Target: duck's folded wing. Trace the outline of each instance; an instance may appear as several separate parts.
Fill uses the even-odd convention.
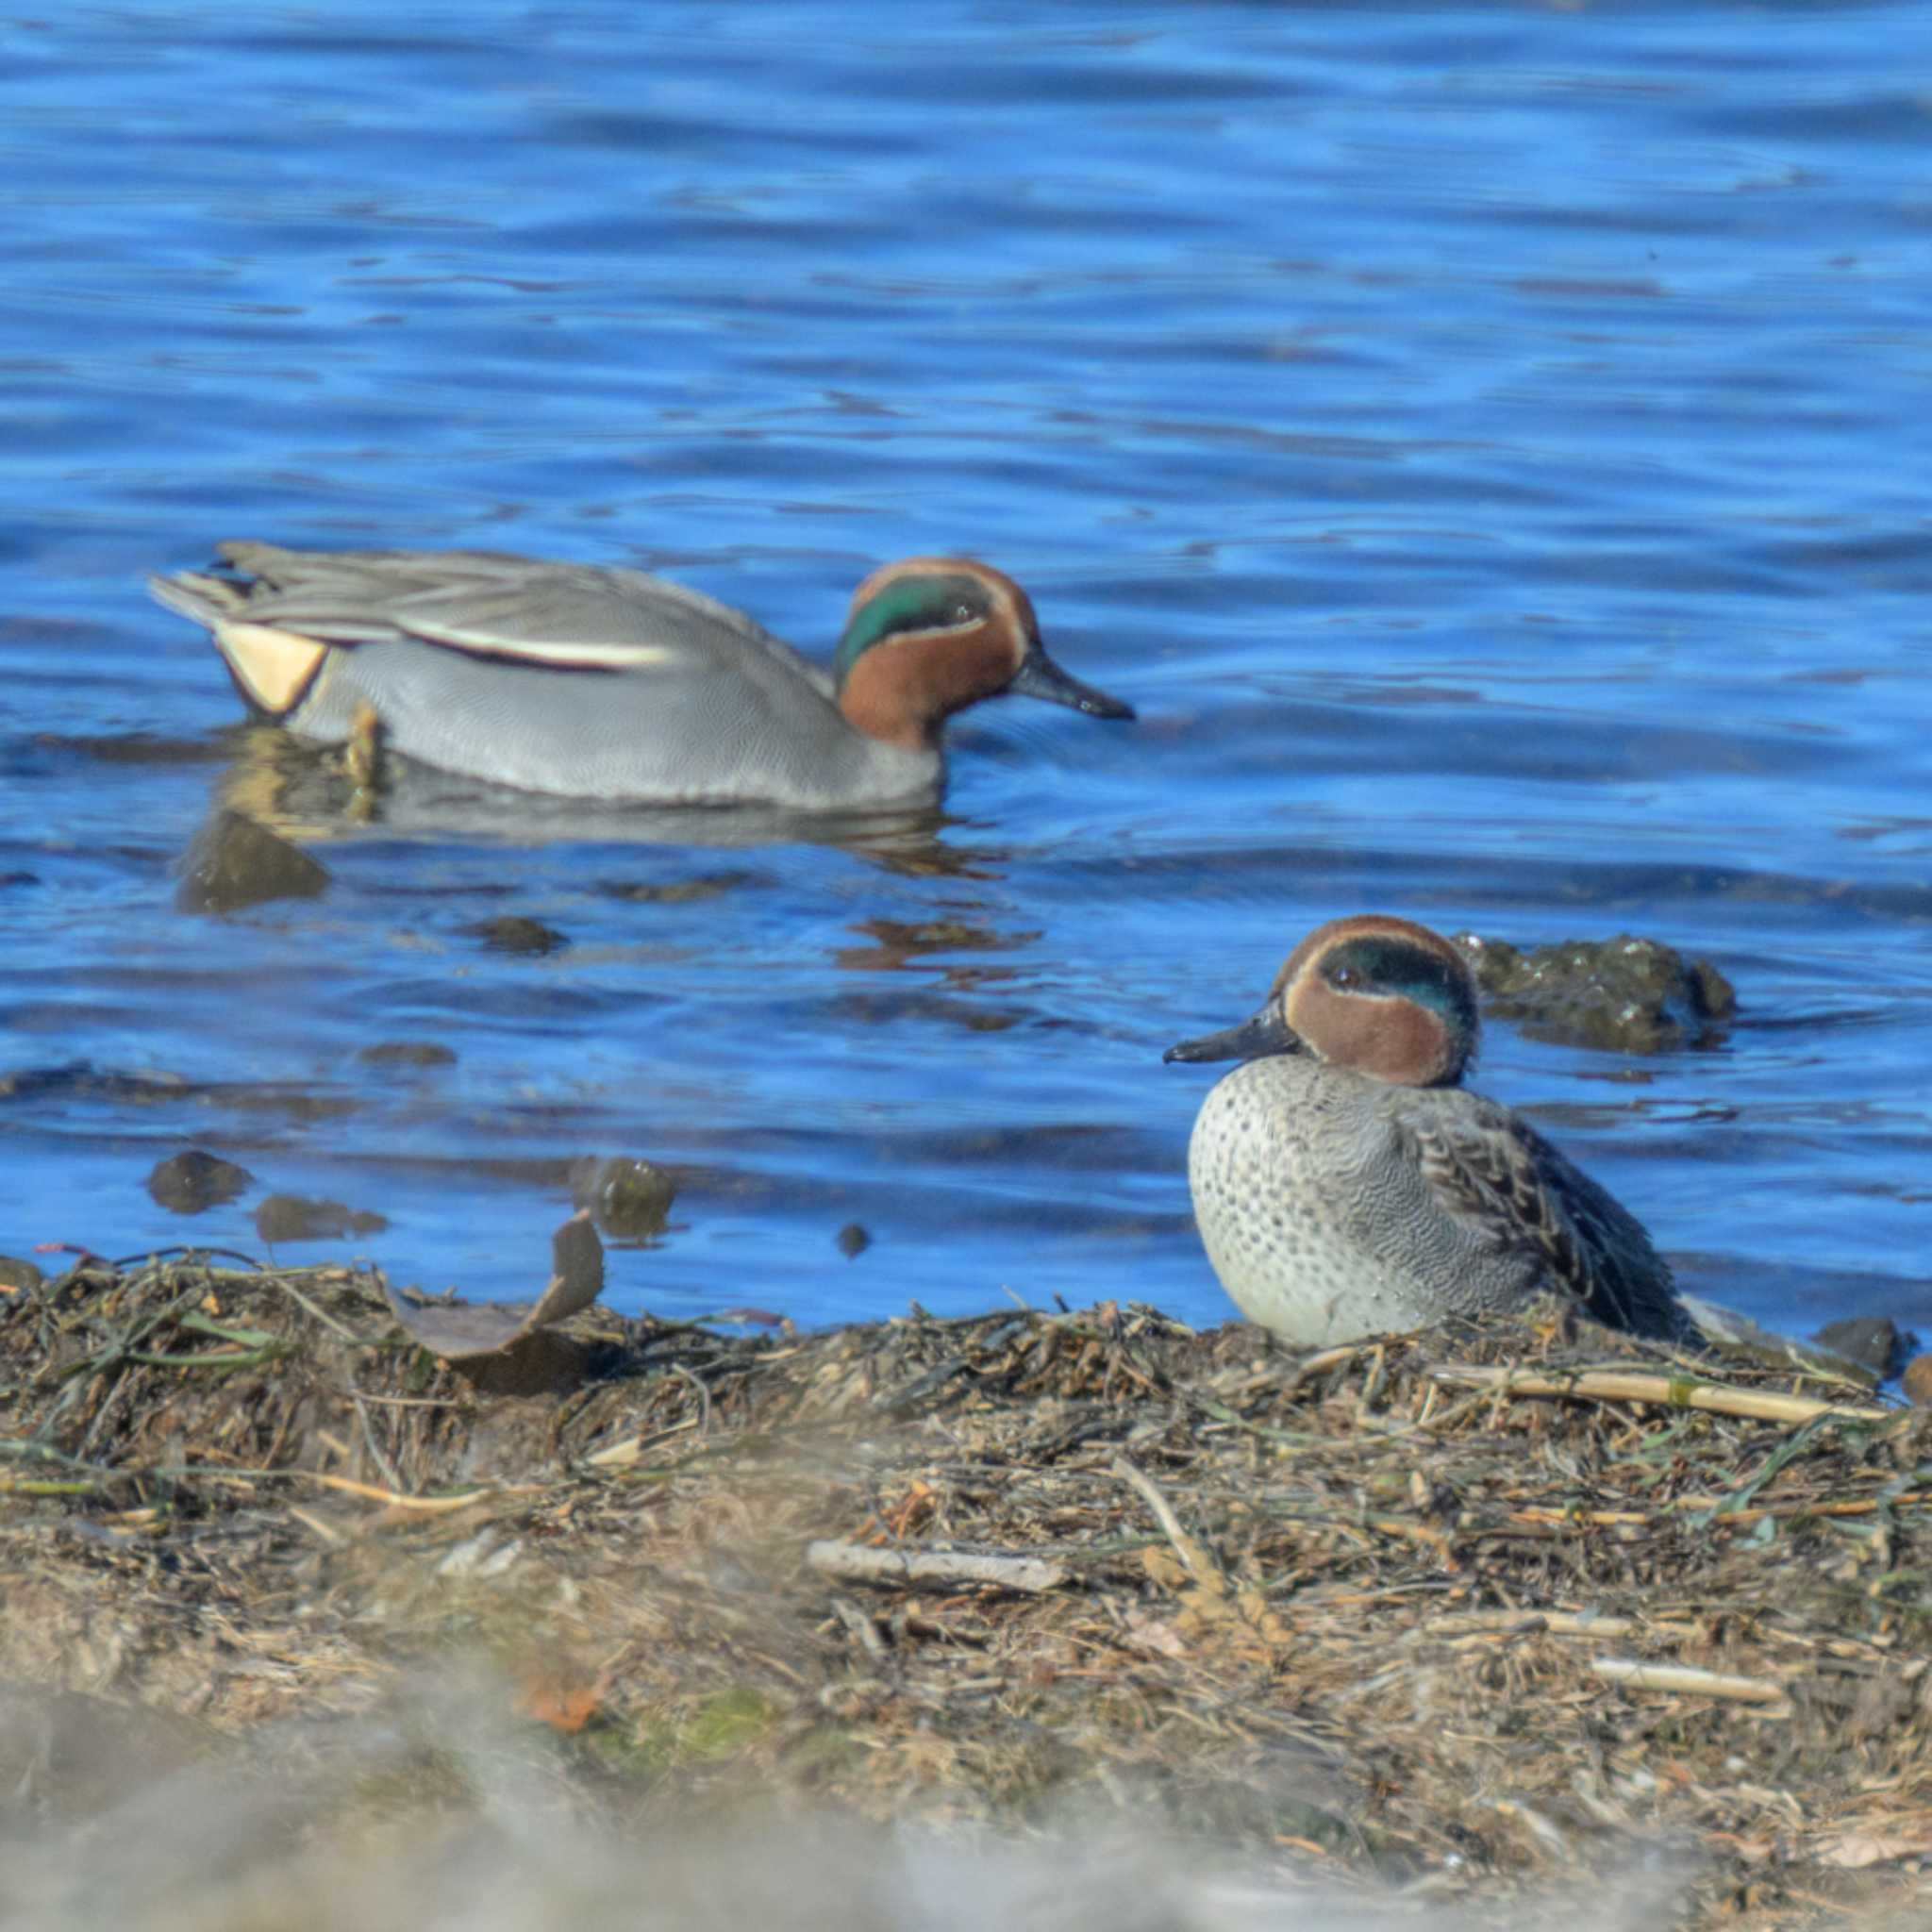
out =
[[[243,612],[247,621],[344,647],[406,637],[480,656],[585,669],[627,670],[677,665],[753,646],[803,666],[804,660],[741,613],[688,589],[631,569],[550,563],[492,552],[383,552],[304,553],[249,541],[219,546],[229,566],[253,577]]]
[[[1397,1129],[1409,1142],[1418,1170],[1443,1208],[1494,1241],[1529,1240],[1544,1256],[1552,1282],[1574,1295],[1596,1320],[1631,1332],[1670,1339],[1686,1333],[1686,1320],[1671,1288],[1671,1274],[1641,1224],[1608,1193],[1507,1108],[1480,1100],[1465,1121],[1441,1111],[1418,1109],[1401,1115]]]

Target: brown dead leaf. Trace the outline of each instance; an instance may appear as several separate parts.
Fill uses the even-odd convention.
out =
[[[604,1286],[604,1253],[588,1212],[581,1210],[554,1231],[552,1276],[536,1303],[515,1305],[411,1302],[382,1282],[392,1315],[417,1343],[456,1367],[490,1393],[525,1394],[559,1391],[575,1386],[586,1369],[587,1352],[581,1344],[549,1332],[550,1326],[595,1302]]]
[[[602,1680],[557,1668],[540,1668],[526,1672],[519,1683],[512,1702],[516,1714],[542,1724],[558,1732],[573,1735],[582,1730],[600,1707],[605,1688]]]

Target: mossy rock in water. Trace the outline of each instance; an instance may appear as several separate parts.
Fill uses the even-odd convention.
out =
[[[1721,972],[1706,960],[1687,961],[1673,948],[1659,941],[1624,934],[1602,941],[1570,941],[1526,949],[1463,931],[1451,939],[1474,972],[1488,1012],[1515,1023],[1532,1038],[1632,1054],[1714,1043],[1737,1008],[1736,992]]]

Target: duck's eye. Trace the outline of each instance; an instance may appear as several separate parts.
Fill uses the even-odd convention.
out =
[[[951,620],[954,624],[962,625],[971,621],[974,615],[972,606],[960,601],[952,608]]]
[[[1332,968],[1328,974],[1329,982],[1340,989],[1349,987],[1357,983],[1357,975],[1356,970],[1345,964],[1339,964]]]

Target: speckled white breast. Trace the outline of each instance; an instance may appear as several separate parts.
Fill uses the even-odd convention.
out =
[[[1414,1165],[1393,1122],[1401,1106],[1457,1099],[1396,1089],[1297,1054],[1245,1062],[1220,1081],[1204,1102],[1190,1142],[1190,1181],[1206,1252],[1225,1291],[1246,1317],[1299,1343],[1318,1345],[1376,1333],[1405,1331],[1451,1315],[1514,1304],[1533,1293],[1541,1271],[1532,1257],[1498,1251],[1477,1229],[1444,1212]]]

